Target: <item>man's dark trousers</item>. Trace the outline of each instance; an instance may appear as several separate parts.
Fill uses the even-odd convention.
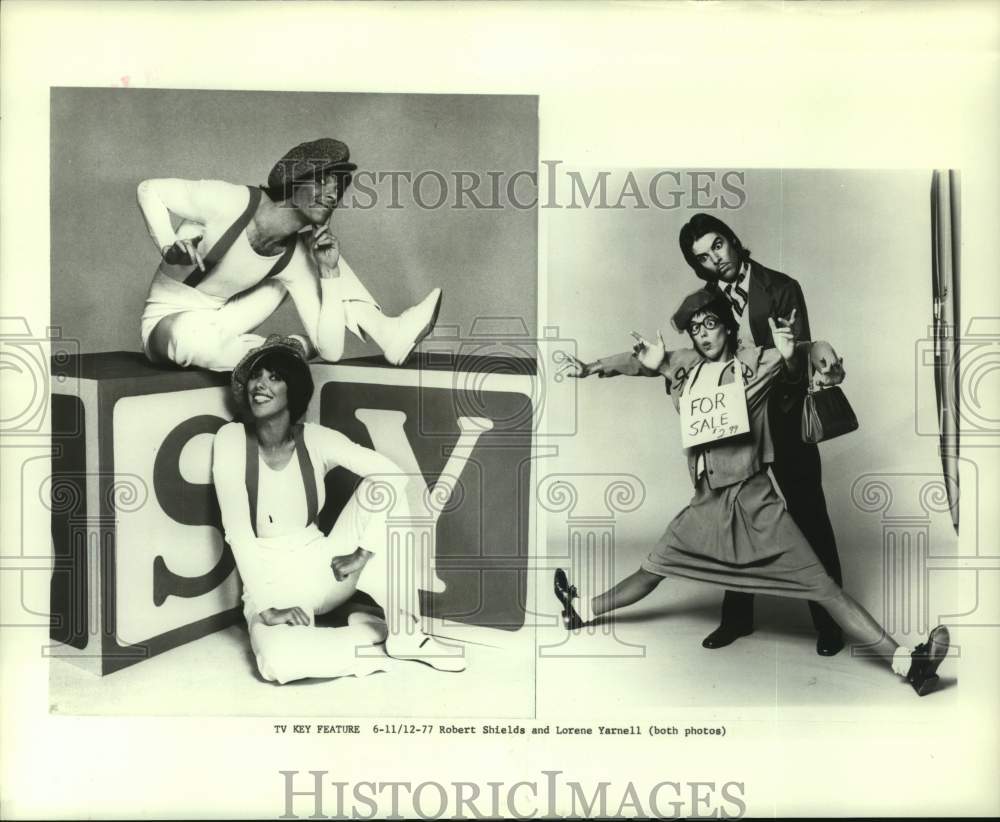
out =
[[[821,480],[821,464],[817,446],[802,443],[799,425],[802,406],[802,397],[785,414],[776,404],[769,409],[770,422],[775,460],[771,468],[778,486],[785,499],[789,513],[810,544],[826,571],[838,584],[842,586],[842,573],[832,526],[827,511]],[[727,591],[724,598],[722,624],[739,632],[750,629],[753,624],[753,594]],[[841,629],[825,609],[810,600],[809,606],[814,626],[820,635],[833,638],[841,635]]]
[[[791,516],[810,544],[826,571],[841,586],[842,574],[833,531],[827,511],[821,481],[821,465],[818,447],[801,441],[801,415],[808,382],[803,379],[795,384],[778,383],[768,401],[770,429],[774,446],[774,462],[771,468]],[[776,317],[787,318],[795,312],[795,339],[811,340],[806,302],[798,281],[752,260],[747,309],[754,344],[773,347],[768,318]],[[753,595],[740,592],[726,591],[722,612],[722,626],[737,633],[749,632],[753,624]],[[831,638],[841,637],[841,629],[824,608],[813,602],[808,602],[814,623],[819,635]]]

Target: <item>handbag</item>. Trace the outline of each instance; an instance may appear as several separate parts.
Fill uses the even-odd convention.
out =
[[[801,435],[803,442],[813,444],[832,439],[855,430],[859,427],[857,418],[846,397],[839,386],[813,387],[813,366],[810,358],[808,369],[808,389],[804,401],[801,422]]]

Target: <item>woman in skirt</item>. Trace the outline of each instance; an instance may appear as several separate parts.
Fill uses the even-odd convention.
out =
[[[750,433],[687,449],[688,468],[695,492],[691,502],[674,518],[657,544],[635,572],[610,589],[597,595],[580,589],[562,568],[556,571],[554,584],[567,628],[576,629],[613,610],[638,602],[652,592],[667,575],[709,583],[726,589],[793,597],[821,602],[845,632],[888,661],[895,673],[906,678],[921,696],[933,689],[937,669],[948,651],[949,637],[945,626],[938,626],[916,650],[899,646],[869,613],[832,580],[785,508],[766,472],[774,454],[766,416],[766,397],[777,379],[803,380],[812,343],[794,341],[793,317],[769,321],[775,348],[738,347],[738,329],[727,299],[715,288],[704,288],[688,296],[674,315],[672,324],[689,335],[694,348],[667,353],[661,334],[653,344],[637,335],[633,352],[586,363],[571,357],[565,368],[567,376],[661,376],[677,410],[688,379],[707,363],[734,362],[723,371],[721,385],[732,383],[738,368],[744,380]]]
[[[440,670],[460,672],[465,666],[461,648],[444,643],[421,631],[416,581],[404,576],[412,566],[404,560],[390,563],[394,527],[397,546],[406,547],[406,478],[391,460],[324,426],[299,422],[313,393],[313,381],[299,340],[275,335],[245,356],[232,373],[232,395],[246,421],[226,424],[214,435],[213,480],[221,511],[226,540],[232,549],[243,584],[244,612],[258,669],[266,680],[284,683],[302,678],[368,674],[385,668],[385,656],[423,662]],[[327,536],[315,522],[325,500],[324,476],[338,465],[363,478]],[[350,603],[347,628],[316,627],[314,618]],[[352,598],[362,574],[364,587],[381,608],[385,617],[355,604]],[[385,509],[391,500],[396,526]]]

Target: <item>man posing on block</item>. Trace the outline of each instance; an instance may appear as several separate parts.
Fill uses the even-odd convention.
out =
[[[697,214],[680,230],[679,243],[683,256],[699,278],[718,287],[729,301],[744,344],[774,348],[769,318],[795,316],[794,337],[800,340],[811,339],[805,300],[798,281],[755,262],[728,225],[710,214]],[[768,407],[768,420],[774,447],[774,460],[771,469],[792,518],[807,539],[828,574],[839,586],[843,583],[836,543],[821,484],[821,466],[818,448],[801,440],[801,418],[807,380],[779,381]],[[753,631],[753,594],[727,590],[724,598],[721,625],[702,642],[705,648],[720,648]],[[833,656],[843,648],[842,630],[822,606],[811,600],[809,606],[818,636],[816,650],[820,655]],[[834,371],[820,378],[827,384],[839,383],[844,376],[838,361]]]
[[[138,186],[138,202],[148,230],[163,259],[153,279],[141,321],[142,346],[150,361],[231,371],[247,352],[265,342],[255,331],[290,293],[305,329],[305,337],[299,337],[308,355],[335,362],[343,356],[345,329],[374,338],[390,363],[399,366],[433,327],[440,306],[441,290],[435,288],[425,299],[396,318],[387,317],[339,253],[339,243],[327,226],[357,167],[344,143],[327,137],[295,146],[273,167],[263,188],[210,180],[151,179]],[[171,215],[181,220],[176,231]]]

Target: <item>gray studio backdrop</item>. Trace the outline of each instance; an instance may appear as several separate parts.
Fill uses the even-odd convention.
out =
[[[357,207],[338,208],[332,223],[344,256],[388,313],[396,314],[439,285],[445,298],[439,321],[468,335],[477,316],[505,317],[535,333],[537,210],[511,204],[531,205],[536,185],[526,176],[538,167],[537,97],[54,88],[51,95],[51,280],[52,322],[66,337],[81,340],[81,351],[140,350],[139,317],[158,258],[136,204],[135,186],[146,177],[175,177],[261,184],[274,163],[295,143],[331,135],[347,142],[360,169],[383,175],[374,196],[357,194]],[[289,299],[263,327],[263,332],[300,330],[301,326]],[[498,208],[474,208],[471,197],[458,194],[456,172],[477,173],[484,181],[474,190],[480,203]],[[348,335],[347,356],[376,353],[375,348]],[[402,173],[415,177],[427,171],[416,195]],[[440,177],[446,181],[447,203],[432,209],[442,195]],[[395,206],[392,200],[392,179],[398,184]]]
[[[635,198],[625,197],[622,208],[548,209],[548,321],[564,339],[574,340],[584,360],[630,349],[633,328],[652,339],[660,328],[668,347],[685,347],[688,339],[672,330],[668,319],[683,297],[701,285],[681,255],[677,240],[681,226],[698,210],[714,213],[730,225],[760,263],[796,278],[804,290],[814,339],[829,339],[845,361],[847,376],[843,388],[860,421],[860,430],[820,445],[824,488],[844,568],[845,584],[878,618],[897,607],[904,589],[913,598],[906,608],[913,610],[928,600],[931,613],[948,609],[952,588],[969,581],[954,571],[932,573],[916,588],[898,570],[884,574],[887,548],[905,532],[937,556],[955,555],[957,539],[941,499],[925,485],[941,476],[932,373],[923,356],[932,319],[930,171],[737,170],[743,178],[727,178],[746,195],[741,198],[721,187],[724,169],[716,169],[714,181],[699,176],[697,195],[686,170],[660,180],[659,200],[672,208],[638,208]],[[577,383],[577,436],[561,440],[559,457],[546,466],[554,472],[586,474],[594,472],[634,474],[645,487],[646,501],[635,511],[617,517],[618,573],[631,572],[693,493],[681,450],[678,418],[659,380],[621,377],[601,381],[596,377]],[[965,471],[962,489],[962,528],[974,532],[978,513],[974,473]],[[804,628],[810,623],[804,606],[771,600],[785,624]],[[617,170],[607,178],[608,204],[616,204],[628,172]],[[567,540],[563,516],[550,517],[550,548]],[[645,188],[658,169],[634,173],[644,201],[651,204]],[[561,202],[572,203],[571,177],[563,173],[558,180]],[[588,188],[597,178],[594,170],[581,173]],[[720,596],[705,586],[706,598],[720,602]],[[918,433],[918,418],[931,423]],[[913,630],[898,623],[889,630]]]

